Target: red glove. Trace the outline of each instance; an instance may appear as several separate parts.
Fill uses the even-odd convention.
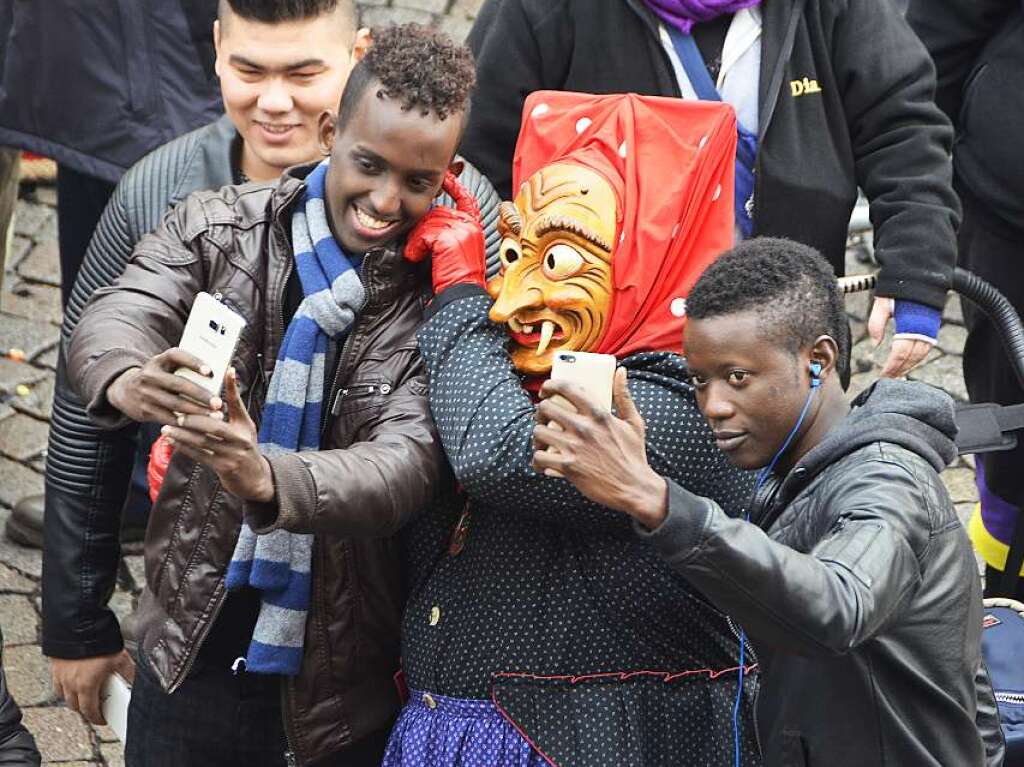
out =
[[[151,503],[155,503],[165,477],[170,462],[173,449],[167,442],[165,437],[161,434],[152,445],[147,470],[147,478]]]
[[[417,263],[432,255],[432,270],[433,290],[436,295],[452,285],[467,284],[485,285],[485,244],[483,230],[479,220],[479,209],[475,199],[456,179],[449,170],[442,187],[454,200],[457,208],[435,207],[422,218],[409,234],[404,253],[406,260]]]

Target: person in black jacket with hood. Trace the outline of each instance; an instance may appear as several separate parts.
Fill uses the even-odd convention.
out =
[[[762,670],[756,713],[765,767],[893,765],[1000,765],[1003,748],[991,687],[980,655],[982,604],[976,565],[969,542],[938,474],[956,455],[953,404],[947,394],[923,384],[881,380],[849,405],[837,375],[849,353],[843,305],[832,271],[813,250],[789,241],[764,238],[744,242],[710,266],[689,294],[685,347],[697,401],[720,447],[737,467],[761,470],[747,521],[728,517],[717,504],[658,475],[648,464],[643,442],[644,424],[624,387],[619,387],[616,416],[597,412],[576,389],[549,381],[541,396],[563,395],[579,409],[576,415],[548,399],[537,410],[541,425],[553,421],[564,430],[536,426],[534,468],[561,472],[585,497],[632,515],[637,536],[653,544],[667,563],[749,633]]]
[[[1017,0],[945,0],[941,3],[911,1],[907,17],[934,58],[938,74],[937,103],[953,121],[956,132],[953,156],[955,186],[963,205],[964,220],[959,233],[959,264],[994,284],[1009,299],[1019,313],[1024,313],[1024,281],[1020,277],[1020,262],[1024,244],[1024,158],[1019,139],[1024,112],[1024,6]],[[1020,469],[1024,456],[1024,445],[1011,450],[978,456],[977,483],[981,502],[968,528],[973,542],[987,563],[986,595],[1004,594],[1024,600],[1024,577],[1003,579],[1008,550],[1024,503],[1024,481]],[[1024,403],[1024,391],[1008,363],[997,328],[971,304],[963,306],[968,335],[964,350],[964,376],[972,402]]]
[[[891,315],[895,314],[895,339],[884,374],[901,376],[926,356],[936,336],[955,258],[955,233],[960,209],[951,187],[950,126],[934,102],[934,70],[925,50],[891,0],[675,0],[486,0],[467,40],[477,58],[477,94],[461,152],[489,177],[503,199],[509,199],[513,152],[525,95],[539,89],[711,98],[719,97],[736,108],[741,137],[737,181],[737,219],[744,234],[788,237],[818,249],[842,275],[848,223],[859,185],[870,200],[876,254],[882,265],[869,331],[878,342]]]
[[[39,767],[41,760],[34,739],[22,723],[21,711],[9,692],[2,666],[3,638],[0,633],[0,767]]]

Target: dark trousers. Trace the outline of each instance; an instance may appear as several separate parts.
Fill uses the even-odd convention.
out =
[[[964,214],[959,236],[959,264],[991,283],[1007,297],[1019,313],[1024,314],[1024,227],[1018,231],[992,215],[968,194],[961,192]],[[968,301],[963,301],[965,323],[968,331],[963,360],[965,383],[972,402],[992,402],[1004,405],[1024,403],[1024,391],[1017,379],[995,326]],[[976,455],[983,467],[985,483],[989,490],[1019,509],[1024,507],[1024,434],[1020,434],[1018,446],[1013,450]],[[989,566],[986,581],[986,596],[994,595],[1002,573]],[[1024,579],[1019,579],[1016,592],[1024,595]]]
[[[115,188],[115,184],[76,171],[64,165],[58,165],[57,182],[58,209],[57,213],[61,274],[62,305],[66,306],[78,272],[84,260],[85,254],[101,215]]]
[[[288,749],[281,718],[281,690],[279,677],[244,673],[234,674],[227,668],[197,665],[175,693],[167,695],[142,661],[138,667],[128,715],[125,765],[132,767],[286,767],[285,753]],[[316,767],[378,767],[382,760],[388,734],[388,728],[365,738],[351,748],[317,762]]]

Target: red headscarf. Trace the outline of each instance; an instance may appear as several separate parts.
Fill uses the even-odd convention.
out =
[[[513,191],[540,168],[555,162],[576,162],[604,176],[615,190],[619,208],[612,262],[613,288],[612,304],[605,332],[594,351],[622,357],[641,351],[663,350],[681,352],[686,296],[700,274],[719,254],[733,246],[733,182],[737,132],[734,110],[727,104],[625,94],[601,96],[568,92],[536,91],[526,99],[513,168]]]

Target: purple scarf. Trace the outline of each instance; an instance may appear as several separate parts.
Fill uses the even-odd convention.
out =
[[[677,28],[686,34],[690,34],[692,27],[695,23],[709,21],[721,15],[735,12],[759,4],[761,0],[643,0],[649,9],[664,22]]]

